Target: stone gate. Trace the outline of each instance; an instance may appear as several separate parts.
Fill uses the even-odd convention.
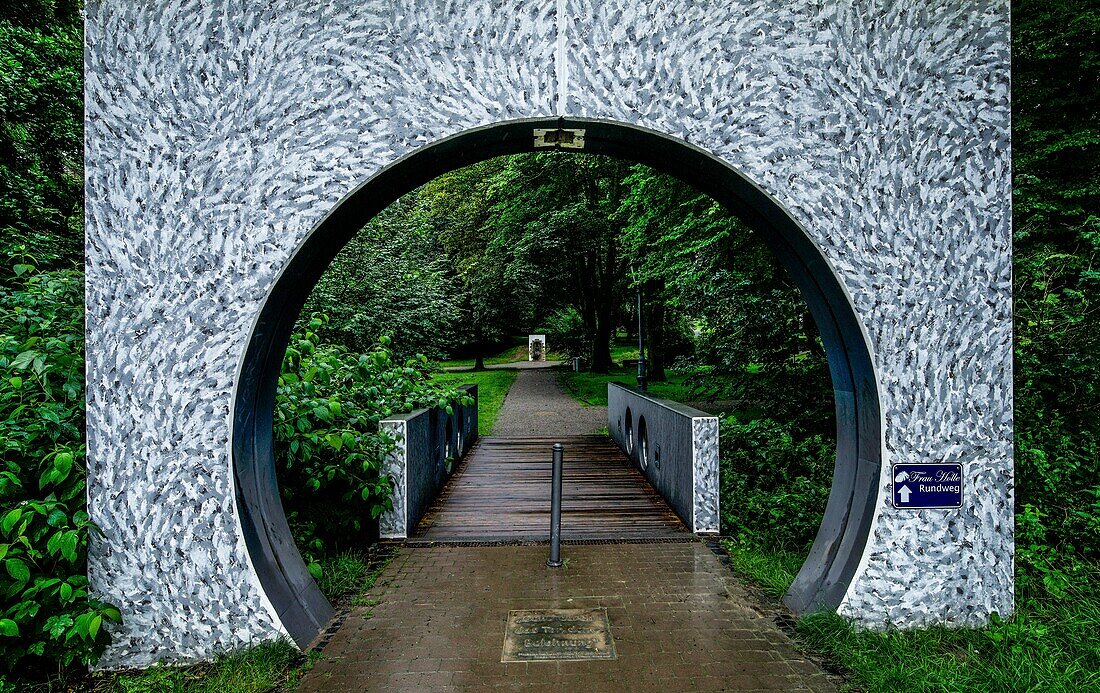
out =
[[[786,599],[795,610],[832,609],[870,628],[979,624],[1013,607],[1009,11],[1005,0],[914,2],[563,0],[553,2],[329,0],[325,2],[198,0],[143,3],[92,0],[87,4],[86,128],[89,507],[103,534],[90,550],[91,589],[121,606],[124,617],[103,666],[190,660],[286,634],[304,646],[331,614],[291,542],[273,476],[271,426],[274,384],[290,327],[319,272],[363,222],[401,194],[445,171],[494,155],[551,148],[622,156],[676,174],[730,206],[772,247],[804,291],[829,354],[837,406],[838,452],[830,504],[810,557]],[[898,479],[922,463],[960,470],[959,507],[919,509],[900,501]]]

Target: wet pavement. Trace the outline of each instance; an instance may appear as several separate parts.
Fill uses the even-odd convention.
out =
[[[563,539],[591,539],[606,540],[683,537],[691,536],[687,527],[613,441],[605,435],[479,439],[420,522],[415,534],[415,540],[433,542],[547,540],[549,532],[552,444],[564,444],[561,530]]]
[[[556,570],[545,567],[547,546],[436,546],[402,549],[384,571],[365,606],[356,607],[324,649],[322,657],[302,681],[301,691],[406,691],[507,690],[574,691],[835,691],[835,684],[818,666],[801,656],[770,616],[701,541],[567,545],[561,551],[568,564]],[[509,612],[544,609],[605,611],[614,645],[614,659],[579,661],[540,661],[502,662]]]

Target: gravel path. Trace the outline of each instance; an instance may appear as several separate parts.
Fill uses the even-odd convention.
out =
[[[519,370],[516,379],[509,391],[493,429],[493,435],[501,437],[550,436],[580,435],[598,432],[607,426],[607,407],[585,407],[570,397],[560,388],[553,371],[548,369]]]

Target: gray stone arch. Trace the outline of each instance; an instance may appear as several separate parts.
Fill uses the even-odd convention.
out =
[[[354,217],[383,198],[344,204],[358,181],[413,175],[394,163],[415,152],[420,170],[460,166],[439,146],[487,128],[515,127],[522,148],[531,143],[531,119],[552,128],[571,123],[597,134],[605,125],[654,134],[610,153],[645,162],[697,150],[749,181],[800,229],[814,277],[832,277],[848,304],[869,362],[847,367],[870,378],[850,389],[857,425],[838,453],[850,444],[854,487],[875,490],[868,509],[834,491],[829,504],[859,530],[822,528],[810,564],[829,568],[800,576],[789,597],[797,610],[826,606],[868,627],[977,624],[1012,609],[1011,278],[1007,3],[959,0],[927,7],[897,0],[881,3],[632,1],[529,3],[407,1],[243,4],[222,0],[140,4],[107,0],[86,6],[86,131],[89,510],[104,532],[90,550],[89,575],[93,592],[120,603],[125,620],[103,662],[107,666],[191,660],[289,632],[300,641],[324,606],[309,607],[311,584],[294,580],[293,546],[279,545],[279,510],[248,494],[271,483],[264,466],[239,463],[264,411],[238,406],[257,360],[248,356],[282,277],[312,252],[307,238],[329,217]],[[891,463],[956,462],[962,470],[964,501],[959,509],[913,511],[892,505]],[[280,570],[268,571],[256,537],[267,537]],[[878,400],[878,422],[856,403]],[[286,595],[270,580],[285,575]]]
[[[656,132],[621,123],[572,118],[518,120],[477,128],[419,148],[365,182],[335,207],[305,239],[276,280],[253,329],[237,383],[233,436],[233,462],[237,493],[237,510],[256,575],[285,628],[299,644],[306,645],[328,624],[333,612],[300,559],[284,517],[274,471],[271,416],[280,369],[293,325],[314,284],[346,242],[378,212],[401,195],[450,170],[494,156],[549,149],[605,154],[643,163],[675,175],[706,192],[743,218],[775,253],[800,288],[814,316],[826,350],[833,379],[838,445],[830,500],[815,545],[785,600],[798,612],[839,606],[862,557],[877,498],[880,469],[880,405],[871,357],[854,308],[830,266],[802,228],[777,202],[745,177],[705,151]],[[566,150],[541,144],[544,132],[583,133],[583,146]]]

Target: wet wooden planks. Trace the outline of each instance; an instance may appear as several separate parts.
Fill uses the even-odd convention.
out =
[[[483,438],[477,443],[420,524],[415,538],[433,541],[547,540],[549,525],[552,444],[559,441],[564,445],[562,539],[623,539],[684,537],[689,530],[617,447],[605,434],[554,438]]]

